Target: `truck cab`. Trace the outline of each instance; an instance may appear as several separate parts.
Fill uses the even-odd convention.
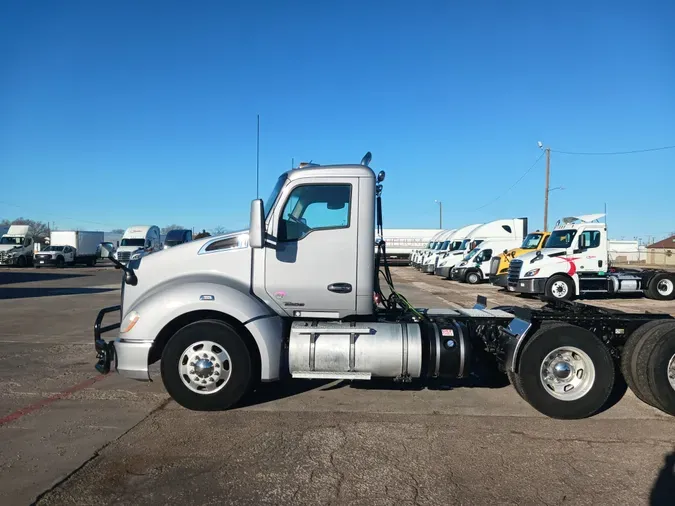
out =
[[[154,252],[161,250],[160,228],[157,226],[138,225],[140,226],[132,226],[126,229],[119,246],[113,255],[115,259],[122,263],[127,263],[131,260],[137,260]]]
[[[20,267],[24,267],[31,264],[33,260],[34,248],[34,240],[31,227],[27,225],[11,225],[5,234],[0,237],[0,265],[15,265]]]
[[[605,214],[593,214],[564,218],[557,222],[543,249],[522,255],[510,262],[507,281],[507,290],[521,293],[544,294],[550,297],[567,300],[579,295],[584,291],[604,290],[607,279],[606,275],[609,269],[608,261],[607,234],[606,224],[598,221]]]
[[[489,278],[489,270],[492,258],[495,253],[506,250],[513,247],[517,240],[515,239],[495,239],[483,241],[464,257],[461,262],[452,268],[450,277],[452,280],[464,283],[475,284],[481,283]]]
[[[477,224],[473,224],[456,230],[450,238],[450,241],[445,251],[439,251],[437,257],[434,262],[434,274],[446,277],[449,277],[452,266],[463,258],[470,249],[468,249],[471,241],[469,235],[482,225]]]
[[[192,241],[192,230],[188,229],[175,229],[167,232],[164,242],[163,248],[168,249],[172,247]]]
[[[434,234],[426,246],[420,249],[413,255],[412,266],[417,269],[420,269],[424,262],[427,256],[439,246],[440,237],[447,231],[441,230],[435,234]]]
[[[526,253],[539,250],[544,248],[550,234],[550,232],[535,231],[527,235],[520,246],[520,247],[505,251],[498,255],[492,257],[490,264],[489,279],[490,283],[496,286],[507,287],[507,278],[510,261]]]
[[[438,239],[436,247],[430,251],[424,259],[420,267],[421,272],[434,274],[433,273],[439,257],[444,253],[450,250],[452,241],[451,239],[457,229],[451,229],[442,234]]]

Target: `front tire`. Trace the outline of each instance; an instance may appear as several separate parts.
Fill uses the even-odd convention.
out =
[[[550,417],[560,419],[578,419],[590,417],[602,409],[610,398],[615,384],[615,365],[607,348],[592,332],[577,326],[556,322],[552,322],[541,326],[524,347],[520,360],[520,367],[515,379],[517,385],[516,389],[538,411]]]
[[[482,277],[478,271],[469,271],[471,272],[467,273],[465,278],[467,283],[473,285],[479,284],[481,282],[482,278]]]
[[[252,382],[253,365],[248,348],[236,329],[227,323],[217,320],[202,320],[190,324],[178,330],[169,340],[162,354],[161,364],[161,374],[166,390],[176,402],[187,409],[201,411],[224,410],[236,404],[249,389]]]
[[[21,268],[26,267],[27,265],[27,261],[25,256],[20,256],[17,260],[17,266]]]
[[[65,264],[64,259],[63,257],[59,256],[56,261],[56,267],[59,268],[63,268]]]
[[[572,300],[575,294],[574,282],[568,277],[560,275],[553,275],[547,282],[545,288],[545,293],[546,297],[566,301]]]

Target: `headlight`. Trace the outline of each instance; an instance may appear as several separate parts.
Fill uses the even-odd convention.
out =
[[[537,275],[540,269],[534,269],[525,273],[524,277],[529,277]]]
[[[16,253],[14,252],[9,252],[8,254],[7,252],[7,257],[10,258],[14,258],[16,255]]]
[[[142,252],[138,252],[133,254],[132,254],[130,258],[132,260],[136,260],[141,259],[142,255],[143,255]]]
[[[131,311],[123,320],[120,326],[120,332],[125,333],[129,332],[133,328],[140,318],[140,315],[135,311]]]

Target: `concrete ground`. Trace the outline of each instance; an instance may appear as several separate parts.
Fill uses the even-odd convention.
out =
[[[509,387],[479,381],[400,388],[386,381],[357,383],[296,381],[264,386],[236,410],[210,413],[190,412],[170,401],[155,372],[153,384],[128,381],[115,375],[99,376],[94,369],[92,325],[99,308],[119,303],[119,271],[109,268],[57,270],[0,269],[0,504],[165,504],[179,500],[186,504],[347,504],[351,505],[476,504],[671,504],[675,493],[675,420],[640,402],[629,392],[614,406],[589,420],[556,421],[538,414]],[[479,293],[487,296],[490,304],[540,304],[487,286],[471,287],[425,275],[408,268],[396,268],[393,275],[399,289],[417,306],[471,306]],[[635,311],[663,311],[675,314],[675,304],[634,299],[591,303]]]

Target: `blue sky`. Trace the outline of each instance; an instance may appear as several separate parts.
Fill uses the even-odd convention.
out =
[[[544,158],[512,190],[505,192],[541,154],[536,141],[562,151],[607,152],[675,145],[675,3],[669,2],[581,1],[562,2],[442,1],[245,2],[163,1],[1,2],[0,12],[0,218],[28,217],[53,222],[60,228],[112,229],[140,223],[163,225],[174,223],[208,229],[218,225],[233,229],[246,226],[250,199],[255,197],[255,148],[256,114],[261,114],[261,192],[265,198],[279,173],[295,162],[313,160],[319,163],[358,162],[366,151],[373,151],[373,168],[387,170],[384,195],[385,227],[437,227],[437,199],[442,200],[446,227],[528,215],[532,228],[543,225]],[[574,156],[552,152],[551,185],[566,188],[551,193],[550,223],[561,216],[602,212],[606,202],[611,237],[663,236],[674,229],[675,149],[619,156]]]

